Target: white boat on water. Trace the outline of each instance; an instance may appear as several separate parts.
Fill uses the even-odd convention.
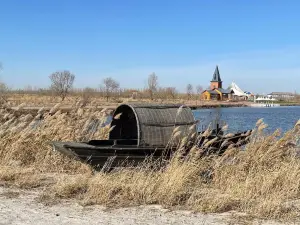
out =
[[[254,103],[249,106],[254,107],[280,107],[280,105],[281,104],[277,103],[277,100],[272,98],[266,97],[259,97],[255,99],[254,98]]]

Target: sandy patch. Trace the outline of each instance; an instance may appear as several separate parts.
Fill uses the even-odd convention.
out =
[[[0,187],[0,224],[6,225],[15,224],[41,224],[50,225],[65,224],[69,225],[78,224],[87,224],[91,225],[98,224],[121,225],[144,224],[158,225],[173,224],[187,224],[213,225],[238,224],[253,224],[278,225],[278,223],[268,221],[264,222],[252,221],[248,223],[243,220],[240,221],[236,220],[232,214],[206,214],[194,213],[187,211],[172,211],[164,209],[160,206],[155,205],[151,206],[143,206],[130,208],[112,209],[108,209],[98,206],[83,207],[74,201],[65,201],[56,205],[48,206],[38,202],[36,198],[40,195],[38,191],[25,191]]]

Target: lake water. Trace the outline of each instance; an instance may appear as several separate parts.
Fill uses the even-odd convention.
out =
[[[263,108],[253,108],[249,107],[241,108],[222,108],[204,109],[194,110],[194,115],[197,120],[200,120],[199,130],[203,130],[212,122],[216,120],[227,122],[225,123],[229,125],[229,132],[235,132],[242,131],[254,128],[256,123],[259,119],[263,118],[265,123],[269,126],[267,129],[268,132],[272,132],[279,128],[284,132],[292,128],[295,124],[300,118],[300,107],[285,107]]]

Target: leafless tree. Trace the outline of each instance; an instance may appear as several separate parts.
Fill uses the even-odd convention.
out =
[[[62,101],[64,100],[73,86],[74,81],[76,76],[69,71],[65,70],[66,71],[59,71],[52,73],[49,77],[52,83],[51,85],[51,89],[59,96],[61,97]]]
[[[188,84],[186,88],[186,93],[189,101],[191,99],[193,92],[193,86],[190,84]]]
[[[5,83],[1,82],[0,83],[0,104],[8,103],[7,102],[7,101],[9,89]]]
[[[109,77],[110,78],[105,78],[103,81],[104,88],[102,89],[104,89],[104,93],[107,100],[108,102],[110,95],[111,97],[112,93],[118,90],[120,86],[118,82],[113,79]]]
[[[153,73],[149,75],[148,80],[148,90],[151,100],[155,99],[154,98],[154,94],[157,90],[158,86],[158,79],[157,75],[153,72]]]
[[[26,92],[31,92],[35,89],[30,85],[26,85],[23,90]]]
[[[167,96],[172,98],[174,100],[175,99],[178,92],[177,91],[175,87],[167,87],[166,90]]]
[[[196,98],[196,104],[198,104],[198,99],[202,100],[200,99],[202,99],[201,95],[203,91],[203,87],[201,85],[197,85],[196,88],[197,95]]]
[[[197,85],[196,87],[196,91],[199,96],[203,91],[203,87],[201,85]]]
[[[81,98],[82,106],[83,107],[89,104],[90,103],[93,96],[95,92],[95,89],[88,87],[87,87],[83,89],[81,94]]]

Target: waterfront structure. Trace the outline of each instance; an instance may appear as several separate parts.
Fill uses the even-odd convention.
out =
[[[269,98],[273,98],[279,100],[291,100],[295,98],[296,97],[295,93],[287,92],[273,92],[269,94],[268,95]]]
[[[222,101],[227,100],[231,100],[234,93],[231,89],[223,89],[222,85],[223,81],[222,82],[218,66],[216,66],[213,76],[213,77],[210,83],[210,89],[202,92],[201,97],[204,100],[217,100]]]
[[[262,96],[258,97],[254,99],[254,103],[249,106],[254,107],[279,107],[280,105],[281,104],[277,103],[277,100],[273,98],[271,98],[267,96]]]
[[[229,87],[229,89],[230,89],[234,92],[233,97],[233,99],[238,100],[254,100],[254,94],[248,91],[244,91],[234,82],[233,81]]]

